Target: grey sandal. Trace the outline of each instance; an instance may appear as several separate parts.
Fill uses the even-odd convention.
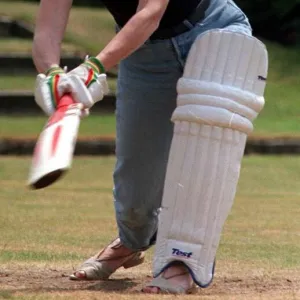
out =
[[[85,280],[107,280],[111,274],[112,274],[120,267],[124,267],[125,269],[133,267],[138,265],[144,262],[144,252],[142,251],[135,252],[125,256],[121,256],[115,257],[111,259],[101,259],[101,256],[108,247],[113,248],[111,249],[116,249],[122,246],[122,244],[119,237],[108,246],[102,250],[96,255],[90,258],[83,263],[74,273],[69,276],[69,279],[74,280],[80,281]],[[113,269],[108,266],[108,262],[112,260],[120,259],[122,258],[126,258],[125,262],[117,268]]]

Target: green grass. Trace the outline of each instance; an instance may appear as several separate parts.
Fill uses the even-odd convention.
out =
[[[2,290],[0,284],[0,298],[9,297],[13,299],[56,299],[55,296],[64,299],[70,299],[76,292],[76,299],[91,299],[92,295],[100,299],[115,299],[112,290],[105,291],[106,285],[116,286],[122,276],[129,277],[133,280],[150,280],[146,276],[150,274],[150,264],[153,253],[152,249],[147,256],[147,264],[126,273],[122,272],[117,275],[117,280],[106,283],[99,283],[97,288],[90,284],[85,288],[61,279],[58,271],[58,276],[50,277],[50,283],[42,282],[49,279],[46,274],[48,268],[61,271],[63,265],[64,272],[71,272],[72,268],[103,246],[116,235],[112,193],[112,172],[115,161],[114,157],[103,158],[75,157],[72,169],[60,182],[44,190],[30,191],[25,187],[30,163],[29,158],[0,157],[0,234],[1,238],[0,251],[0,264],[5,272],[11,275],[10,284],[14,279],[14,273],[24,270],[27,280],[20,278],[19,293],[12,290]],[[300,230],[300,190],[299,181],[300,157],[267,157],[251,156],[244,159],[237,196],[232,210],[224,228],[217,259],[217,283],[204,295],[202,299],[258,299],[262,300],[273,299],[295,299],[294,293],[298,290],[297,281],[300,275],[300,246],[298,237]],[[295,284],[289,288],[272,285],[266,287],[263,280],[274,280],[278,277],[281,283],[287,278]],[[118,294],[119,299],[155,299],[128,292]],[[232,288],[214,293],[223,283],[232,280]],[[235,280],[247,286],[244,290],[235,290]],[[33,283],[38,279],[38,287],[34,288]],[[258,289],[252,287],[254,278]],[[276,294],[276,298],[271,297],[272,290]],[[188,296],[183,299],[195,299]],[[51,288],[44,288],[48,283]],[[41,272],[36,278],[37,270]],[[30,271],[24,267],[29,265]],[[167,297],[158,299],[172,299]]]
[[[49,188],[39,191],[30,191],[25,187],[30,160],[21,158],[2,158],[0,160],[1,187],[0,196],[0,225],[1,244],[6,246],[0,249],[0,262],[17,261],[56,261],[77,260],[82,259],[86,252],[104,243],[115,234],[115,228],[112,198],[112,174],[115,158],[101,158],[75,157],[72,169],[63,180]],[[300,230],[300,190],[299,181],[300,157],[266,157],[252,156],[244,159],[237,197],[231,214],[226,224],[218,256],[220,262],[232,259],[242,262],[250,262],[257,267],[277,269],[286,268],[300,268],[300,244],[296,237]]]
[[[36,76],[31,75],[23,76],[6,75],[4,76],[0,76],[0,90],[1,92],[8,91],[29,91],[33,92],[35,85]]]
[[[226,255],[232,255],[238,259],[249,261],[260,260],[264,263],[274,266],[280,266],[284,268],[299,266],[299,248],[298,237],[300,226],[300,220],[298,216],[300,212],[300,189],[298,184],[299,178],[300,158],[296,157],[271,157],[258,156],[254,157],[248,157],[244,160],[238,192],[237,200],[234,206],[233,211],[228,220],[226,227],[231,229],[225,231],[225,240],[223,240],[221,247],[224,251],[219,254],[226,259]]]
[[[114,158],[97,159],[83,158],[75,159],[73,169],[61,182],[46,190],[36,191],[30,191],[25,187],[30,164],[30,159],[6,158],[0,158],[1,189],[0,194],[0,232],[1,238],[0,263],[11,261],[65,261],[82,259],[84,255],[109,239],[114,235],[115,226],[113,218],[112,195],[111,197],[112,183],[111,175]],[[102,222],[105,226],[101,227]]]
[[[9,116],[0,116],[0,137],[17,137],[21,138],[32,137],[36,137],[40,133],[46,122],[48,118],[41,116],[17,116],[13,117]],[[112,114],[92,115],[92,114],[88,117],[83,119],[80,125],[79,138],[83,137],[102,136],[115,136],[115,116]]]
[[[286,48],[270,42],[266,42],[269,53],[269,73],[265,97],[266,101],[265,107],[255,123],[255,135],[299,135],[300,108],[298,104],[300,92],[300,58],[299,54],[300,48]]]
[[[31,55],[32,45],[32,41],[29,39],[8,38],[7,38],[3,39],[0,39],[0,53],[16,54],[20,53],[24,54],[28,54]],[[83,49],[70,43],[63,43],[62,48],[62,54],[66,53],[70,54],[71,53],[76,53],[82,51],[83,51]]]
[[[94,55],[98,53],[114,35],[114,19],[108,14],[106,10],[99,8],[93,8],[93,9],[78,7],[73,7],[69,19],[67,30],[64,41],[84,49],[91,55]],[[28,2],[6,1],[0,1],[0,14],[27,21],[34,24],[38,7],[37,4]]]
[[[22,77],[11,75],[7,75],[5,76],[0,76],[0,91],[29,91],[33,92],[34,90],[36,77],[34,75],[22,76]],[[108,78],[108,84],[111,92],[115,94],[116,88],[116,79],[112,78]]]

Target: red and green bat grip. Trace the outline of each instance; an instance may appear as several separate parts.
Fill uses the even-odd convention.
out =
[[[52,116],[50,117],[48,122],[47,125],[48,126],[57,122],[61,120],[65,115],[65,113],[70,106],[71,105],[76,103],[73,99],[71,95],[72,94],[64,94],[58,102],[58,104],[56,110]]]

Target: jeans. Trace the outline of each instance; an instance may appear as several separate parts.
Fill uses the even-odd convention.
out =
[[[207,11],[204,19],[186,32],[170,39],[162,40],[149,40],[130,56],[122,61],[119,66],[117,93],[116,116],[117,125],[116,146],[116,163],[114,173],[114,202],[116,217],[120,239],[125,246],[133,250],[139,250],[146,249],[154,242],[157,229],[159,209],[161,205],[164,181],[171,141],[173,134],[173,125],[170,119],[176,105],[176,85],[178,80],[182,75],[185,62],[192,44],[199,35],[211,29],[223,29],[241,32],[248,35],[252,34],[251,28],[247,18],[241,10],[231,1],[212,0],[211,4]]]

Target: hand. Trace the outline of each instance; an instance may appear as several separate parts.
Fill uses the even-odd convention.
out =
[[[75,101],[82,104],[82,116],[88,115],[88,109],[94,105],[98,101],[103,99],[104,95],[108,93],[108,87],[105,74],[100,74],[92,67],[88,61],[85,62],[72,71],[66,74],[63,69],[56,65],[51,68],[44,74],[39,74],[36,79],[35,96],[35,101],[49,117],[55,112],[59,99],[66,93],[70,93]]]
[[[54,66],[48,70],[46,74],[39,74],[36,79],[35,96],[35,101],[49,117],[55,112],[58,103],[60,99],[63,95],[70,92],[74,100],[79,103],[92,103],[93,101],[91,96],[88,90],[84,84],[78,76],[70,75],[66,74],[59,66]],[[87,114],[85,105],[81,105],[84,116]]]
[[[90,94],[92,99],[92,103],[84,103],[83,101],[79,101],[89,108],[95,103],[103,99],[104,95],[106,95],[109,91],[107,80],[104,67],[98,59],[94,57],[89,57],[91,58],[86,58],[85,62],[79,66],[68,73],[68,75],[72,75],[77,76],[80,78],[87,88]]]

